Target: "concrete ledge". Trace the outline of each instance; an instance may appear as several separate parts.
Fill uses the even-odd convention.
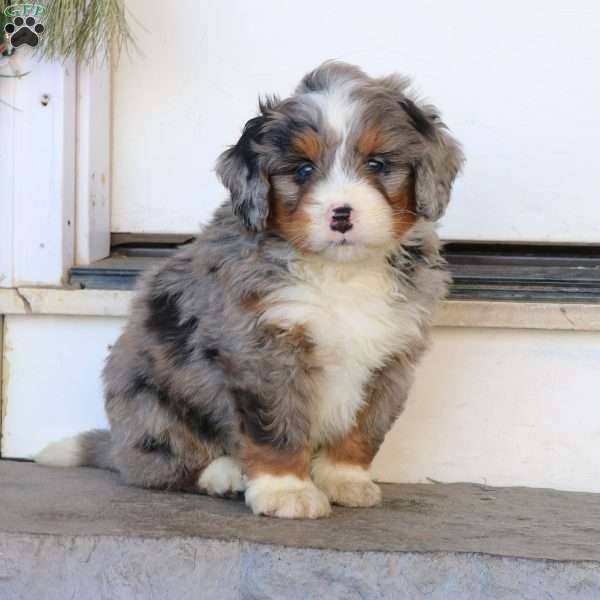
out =
[[[242,502],[213,499],[201,496],[156,492],[126,487],[111,473],[86,469],[53,470],[29,464],[3,461],[0,470],[0,598],[22,599],[107,598],[278,598],[462,598],[598,598],[600,594],[600,495],[520,488],[489,488],[468,484],[436,485],[385,485],[383,507],[368,510],[336,508],[331,519],[315,522],[282,521],[251,516]]]
[[[600,303],[505,302],[499,301],[446,300],[440,306],[435,316],[434,325],[440,327],[471,327],[560,330],[573,331],[600,331]],[[52,315],[99,316],[126,317],[134,292],[119,290],[76,290],[48,288],[22,287],[23,288],[0,289],[0,314],[12,314],[25,315],[29,314]]]
[[[536,302],[455,300],[447,300],[442,302],[435,316],[434,325],[438,327],[471,327],[575,331],[600,331],[600,304]]]
[[[129,303],[134,293],[133,291],[112,290],[74,290],[55,288],[22,287],[16,288],[0,289],[0,314],[9,314],[26,315],[31,314],[48,315],[97,316],[104,316],[123,317],[127,315]]]

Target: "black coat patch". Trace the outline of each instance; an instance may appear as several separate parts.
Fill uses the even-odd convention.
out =
[[[435,138],[435,130],[434,126],[422,110],[413,102],[410,99],[406,98],[399,103],[409,117],[412,125],[416,130],[424,136],[430,139]]]
[[[258,173],[258,155],[254,148],[255,144],[259,144],[262,139],[262,130],[269,119],[265,115],[260,115],[249,120],[245,125],[242,135],[235,146],[230,151],[230,153],[237,156],[242,163],[246,166],[247,172],[247,181],[251,180]]]
[[[213,362],[218,358],[220,353],[218,349],[213,347],[209,347],[211,348],[205,348],[202,352],[203,357],[207,360],[211,362]]]
[[[256,394],[250,391],[237,388],[232,390],[232,393],[237,411],[240,418],[244,433],[246,433],[258,444],[266,444],[276,447],[283,447],[287,445],[287,439],[283,436],[277,436],[273,433],[273,429],[271,421],[268,416],[268,408],[260,397]]]
[[[150,298],[148,303],[149,315],[146,321],[146,327],[155,334],[158,339],[167,347],[168,352],[173,358],[176,364],[180,365],[186,362],[193,350],[193,346],[189,343],[189,339],[196,329],[199,321],[195,316],[182,320],[179,304],[180,294],[169,294],[164,292]]]
[[[151,392],[155,391],[155,389],[146,377],[142,375],[138,375],[131,381],[131,385],[127,389],[128,395],[134,396],[145,392]]]
[[[221,416],[212,412],[206,412],[185,398],[171,394],[160,388],[157,395],[159,404],[167,411],[170,416],[183,424],[196,436],[200,439],[208,441],[225,441],[227,435],[225,415]]]
[[[173,452],[170,443],[168,434],[163,434],[159,436],[154,436],[146,433],[135,445],[135,448],[146,454],[159,454],[169,458],[173,456]]]

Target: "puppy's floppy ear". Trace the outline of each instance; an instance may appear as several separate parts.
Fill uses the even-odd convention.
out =
[[[411,100],[405,97],[400,101],[400,105],[408,116],[411,124],[423,140],[425,152],[414,164],[415,180],[416,211],[427,220],[434,221],[442,216],[449,201],[453,183],[464,162],[464,156],[460,145],[448,132],[446,127],[441,121],[437,112],[433,107],[420,108]]]
[[[268,179],[261,166],[260,145],[263,133],[263,129],[268,119],[266,115],[262,114],[246,122],[242,135],[236,144],[221,154],[217,162],[216,171],[223,184],[230,192],[233,211],[240,219],[249,231],[260,231],[265,228],[269,212],[268,196],[270,185]]]

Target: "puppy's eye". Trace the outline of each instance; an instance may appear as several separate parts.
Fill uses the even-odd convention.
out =
[[[296,174],[297,178],[301,181],[305,181],[312,175],[315,170],[315,166],[309,163],[304,163],[296,170]]]
[[[382,160],[374,158],[370,158],[367,162],[367,166],[370,171],[374,173],[380,173],[384,170],[385,164]]]

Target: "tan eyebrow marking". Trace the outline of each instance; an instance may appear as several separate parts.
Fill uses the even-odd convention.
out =
[[[315,162],[320,158],[322,151],[322,145],[318,136],[313,131],[303,131],[294,137],[292,141],[292,146],[295,151],[312,161]]]
[[[375,152],[381,144],[381,139],[380,130],[375,127],[370,127],[359,137],[357,144],[357,148],[360,154],[364,156],[367,156]]]

